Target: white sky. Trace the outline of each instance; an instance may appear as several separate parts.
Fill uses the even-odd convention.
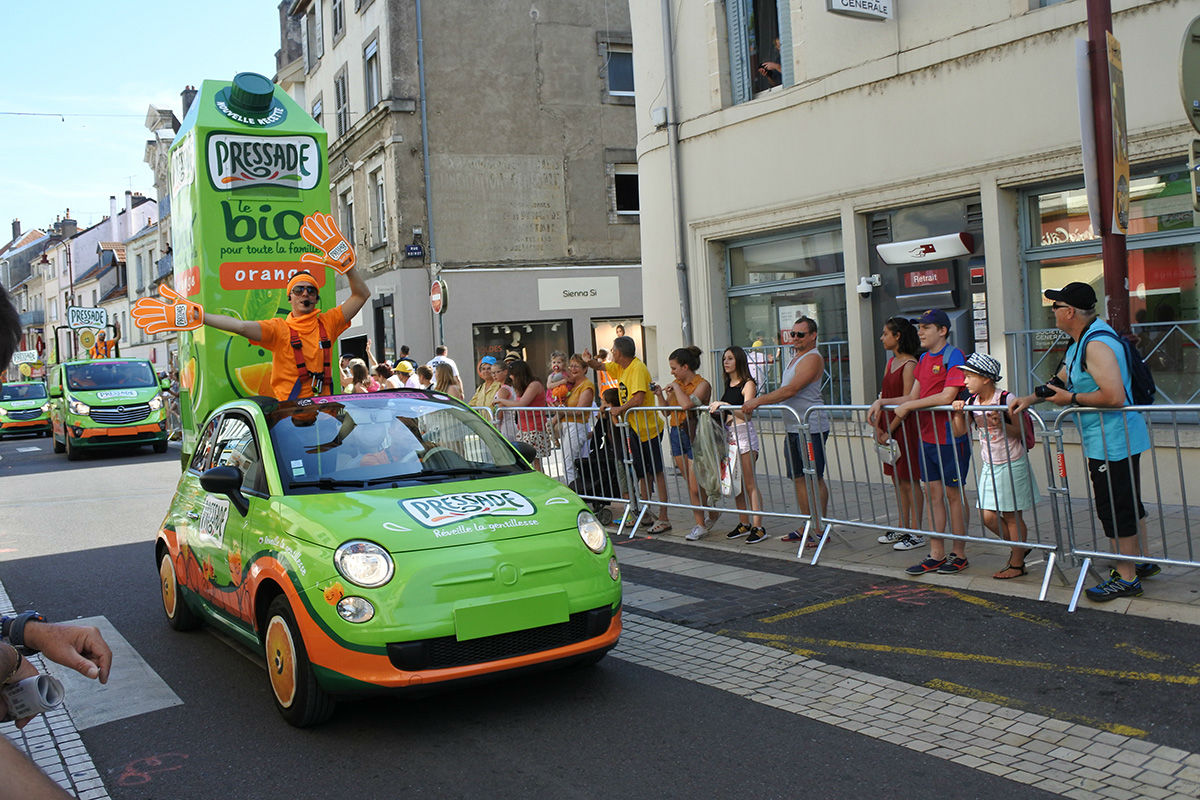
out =
[[[155,197],[152,172],[144,160],[145,141],[151,137],[143,125],[149,105],[170,109],[182,119],[180,92],[188,85],[198,86],[205,79],[230,80],[237,72],[252,71],[273,78],[279,41],[278,0],[205,0],[201,2],[126,0],[69,0],[55,4],[17,0],[4,0],[0,14],[6,32],[0,60],[0,243],[9,241],[11,219],[20,218],[23,231],[46,227],[68,208],[83,230],[108,215],[110,195],[116,195],[121,209],[126,189]]]

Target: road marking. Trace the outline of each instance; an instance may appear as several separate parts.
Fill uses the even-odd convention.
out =
[[[1014,618],[1052,629],[1061,629],[1062,625],[1051,620],[1024,612],[1014,610],[1002,605],[978,596],[945,587],[927,587],[932,591],[948,595],[967,603],[980,606],[1006,615]]]
[[[894,654],[922,656],[941,660],[962,661],[1020,668],[1072,673],[1081,675],[1179,685],[1200,685],[1200,676],[1190,675],[1175,675],[1127,670],[1108,669],[1006,658],[977,653],[949,651],[861,642],[804,637],[795,637],[751,631],[734,631],[722,630],[721,634],[765,642],[769,645],[786,649],[793,644]]]
[[[103,685],[61,665],[49,663],[47,669],[64,684],[66,705],[74,719],[76,728],[82,730],[106,723],[182,704],[181,700],[104,616],[71,620],[72,624],[97,626],[113,653],[113,666],[108,683]]]
[[[1077,715],[1043,706],[1034,706],[1019,699],[984,691],[938,679],[926,681],[925,686],[978,700],[989,702],[1004,707],[1025,709],[1057,718],[1072,721],[1121,735],[1136,738],[1145,738],[1149,732],[1134,727]]]
[[[1195,798],[1200,794],[1199,753],[1161,745],[1079,723],[829,664],[806,656],[776,650],[769,646],[702,631],[626,612],[622,637],[611,656],[733,694],[772,708],[826,724],[1056,794],[1074,797],[1131,796],[1130,785],[1160,787],[1160,797]]]
[[[41,452],[44,448],[33,446],[35,447],[17,447],[16,452],[20,453]]]
[[[1188,670],[1196,672],[1200,672],[1200,664],[1193,664],[1186,662],[1175,656],[1168,654],[1164,654],[1126,643],[1116,643],[1115,648],[1126,650],[1145,659],[1163,662],[1173,662],[1181,665]]]
[[[861,593],[806,606],[759,620],[764,623],[773,623],[847,604],[859,600],[881,595],[883,591],[868,591]]]
[[[702,599],[669,591],[641,585],[625,580],[622,585],[622,604],[640,609],[644,611],[659,612],[702,601]]]

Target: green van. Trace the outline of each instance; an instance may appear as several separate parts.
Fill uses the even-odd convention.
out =
[[[6,434],[36,433],[42,436],[50,433],[49,408],[46,387],[42,380],[26,382],[4,382],[0,387],[0,437]]]
[[[50,402],[51,432],[55,453],[66,452],[69,461],[80,459],[84,449],[102,446],[151,444],[157,454],[165,452],[168,444],[167,403],[161,392],[164,387],[148,360],[127,358],[66,361],[51,367],[47,380]]]

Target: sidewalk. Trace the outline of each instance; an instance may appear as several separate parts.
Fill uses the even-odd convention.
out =
[[[1026,563],[1027,575],[1009,580],[997,580],[990,577],[1003,566],[1009,549],[998,541],[994,547],[970,543],[966,552],[971,566],[962,573],[952,575],[934,574],[916,577],[906,574],[903,570],[928,554],[928,546],[900,552],[877,542],[878,530],[835,524],[817,562],[820,566],[878,575],[892,579],[950,586],[962,589],[1037,600],[1046,568],[1040,553],[1031,553]],[[1081,595],[1078,607],[1200,625],[1200,568],[1164,567],[1159,576],[1142,581],[1145,592],[1142,596],[1094,604]],[[672,531],[652,536],[639,529],[637,537],[664,539],[689,546],[749,554],[767,558],[797,560],[798,545],[779,541],[779,537],[792,529],[792,520],[766,517],[763,522],[771,538],[757,544],[747,544],[744,539],[726,540],[725,533],[737,524],[737,515],[726,510],[704,539],[689,542],[684,538],[694,524],[691,511],[671,509]],[[1079,571],[1079,565],[1067,565],[1060,558],[1050,582],[1046,602],[1068,605]],[[809,548],[798,557],[807,565],[817,550]],[[626,541],[628,529],[618,539],[615,524],[608,529],[616,542]],[[1108,564],[1093,561],[1093,569],[1107,574]],[[1084,587],[1095,585],[1096,581],[1089,577]]]

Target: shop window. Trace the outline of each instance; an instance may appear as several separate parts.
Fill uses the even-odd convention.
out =
[[[740,103],[780,86],[790,86],[793,82],[791,45],[792,39],[789,0],[726,0],[726,10],[731,86],[733,103]]]
[[[549,321],[493,322],[481,322],[473,323],[472,331],[473,335],[474,365],[484,356],[490,355],[498,359],[515,358],[524,360],[529,364],[534,375],[544,381],[548,370],[551,353],[557,350],[571,355],[573,345],[571,320],[562,319]]]
[[[730,286],[751,285],[808,278],[824,275],[840,275],[844,270],[841,231],[834,229],[798,235],[792,234],[733,245],[728,250]]]

